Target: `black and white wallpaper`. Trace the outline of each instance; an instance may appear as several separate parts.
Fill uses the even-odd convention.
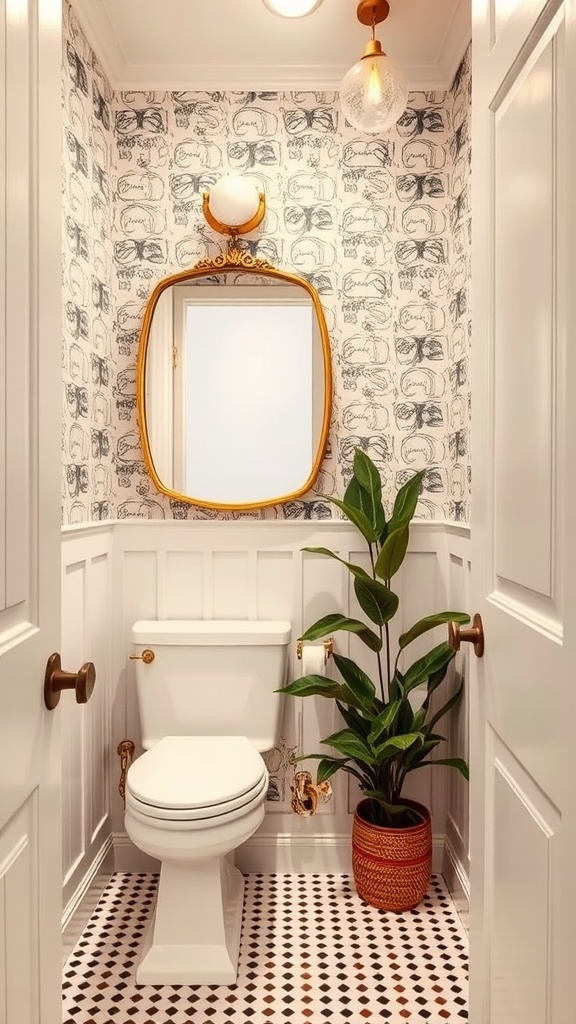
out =
[[[469,510],[469,252],[470,248],[469,169],[470,55],[466,55],[449,93],[411,93],[407,110],[386,138],[362,137],[344,122],[335,92],[125,92],[113,94],[71,11],[67,10],[64,46],[64,331],[63,520],[67,523],[106,518],[230,518],[235,516],[171,501],[156,492],[144,469],[136,415],[135,371],[140,322],[149,293],[160,278],[221,252],[225,241],[210,230],[202,215],[202,195],[223,173],[242,172],[267,194],[267,216],[260,230],[240,243],[251,252],[304,276],[316,286],[327,314],[334,368],[334,402],[329,447],[316,488],[319,493],[341,493],[351,472],[354,450],[359,444],[379,466],[388,494],[419,468],[427,468],[418,516],[466,521]],[[315,492],[305,499],[247,514],[263,518],[330,518],[335,510]]]

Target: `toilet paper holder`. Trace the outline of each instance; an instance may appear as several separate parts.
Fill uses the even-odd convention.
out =
[[[325,662],[333,653],[333,638],[329,637],[323,641],[323,645],[325,654]],[[298,659],[301,660],[303,651],[304,643],[303,639],[298,639],[296,643],[296,654]]]

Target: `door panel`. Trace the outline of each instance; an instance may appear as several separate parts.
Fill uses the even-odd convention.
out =
[[[571,530],[569,497],[576,468],[576,453],[570,449],[574,426],[570,397],[576,390],[573,328],[568,314],[571,237],[575,226],[575,204],[566,186],[572,171],[568,154],[574,152],[575,90],[567,52],[575,43],[572,3],[517,5],[494,44],[494,9],[489,0],[478,0],[474,7],[473,199],[475,214],[473,238],[473,447],[474,485],[472,509],[472,605],[482,615],[486,639],[485,657],[476,663],[471,685],[471,862],[471,1021],[475,1024],[573,1024],[570,949],[574,900],[571,863],[576,855],[574,801],[569,787],[576,765],[569,724],[574,713],[575,587],[576,544]]]
[[[0,359],[5,371],[0,379],[0,653],[0,1020],[4,1024],[58,1024],[61,1018],[60,969],[61,877],[59,715],[48,713],[43,702],[43,680],[47,658],[59,645],[60,421],[60,325],[59,122],[60,116],[61,14],[59,0],[0,0],[0,56],[3,60],[0,90],[0,205],[0,289],[5,303],[0,321]]]
[[[495,400],[494,461],[495,465],[495,558],[496,592],[499,577],[515,584],[516,599],[530,605],[530,595],[521,593],[520,587],[550,598],[552,582],[553,386],[555,334],[554,306],[554,178],[553,155],[554,127],[554,39],[549,39],[541,53],[530,62],[494,111],[495,231],[495,302],[494,306]]]
[[[34,792],[0,833],[0,919],[4,926],[0,931],[0,1020],[5,1024],[39,1024],[39,971],[37,941],[33,928],[34,910],[37,899],[38,813],[36,794]]]

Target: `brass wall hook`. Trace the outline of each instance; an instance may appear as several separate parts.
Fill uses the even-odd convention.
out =
[[[319,784],[313,783],[311,773],[307,771],[300,771],[295,774],[293,783],[291,787],[292,794],[291,806],[293,811],[301,816],[311,816],[315,814],[319,803],[327,802],[332,797],[332,784],[327,780]]]
[[[325,653],[325,662],[333,653],[333,638],[329,637],[323,641],[323,645]],[[297,658],[301,661],[303,652],[304,642],[301,638],[296,641],[296,650]]]
[[[135,743],[129,739],[125,739],[118,744],[117,752],[120,758],[120,764],[121,772],[118,786],[118,790],[122,799],[125,803],[126,778],[128,769],[133,760],[135,749]]]

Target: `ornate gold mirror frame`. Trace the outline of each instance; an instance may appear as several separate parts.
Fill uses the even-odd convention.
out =
[[[267,507],[299,498],[311,489],[319,473],[327,446],[332,400],[332,372],[329,336],[323,309],[316,289],[303,277],[280,270],[264,259],[255,257],[236,248],[234,230],[228,251],[213,259],[203,259],[189,269],[161,280],[156,286],[147,303],[140,335],[137,364],[137,409],[143,455],[147,470],[157,490],[170,498],[200,507],[228,511],[236,511]],[[324,377],[324,405],[321,432],[315,457],[309,477],[297,491],[263,500],[244,504],[227,504],[197,499],[191,496],[182,494],[166,486],[157,474],[151,453],[146,412],[146,369],[152,319],[160,296],[169,287],[199,278],[230,271],[240,274],[259,274],[279,282],[296,285],[304,289],[311,298],[321,337]]]

